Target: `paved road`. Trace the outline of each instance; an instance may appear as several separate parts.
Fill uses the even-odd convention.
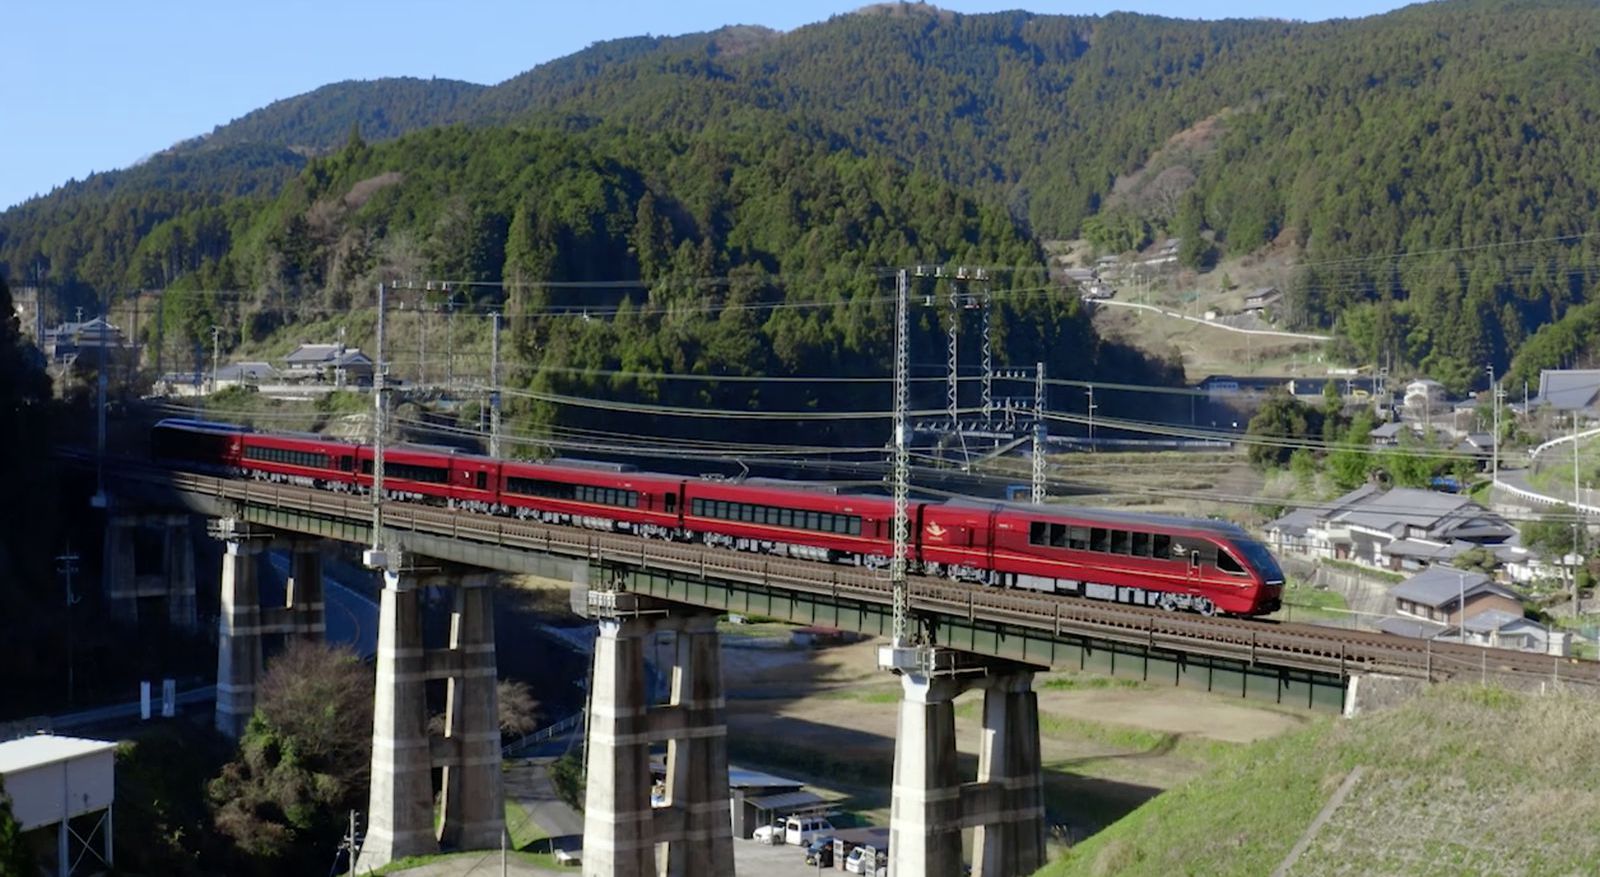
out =
[[[802,850],[791,846],[769,846],[746,840],[734,840],[734,848],[736,868],[739,874],[755,877],[815,877],[819,874],[834,875],[844,873],[836,869],[822,869],[805,865]],[[481,853],[463,853],[425,865],[391,873],[399,877],[490,877],[501,873],[499,851],[488,851]],[[510,856],[507,861],[505,874],[520,877],[544,877],[548,875],[572,875],[580,872],[576,867],[563,870],[548,870]]]
[[[583,829],[583,816],[558,797],[549,776],[548,766],[556,759],[549,757],[509,761],[503,778],[505,795],[519,804],[542,831],[557,842],[557,848],[573,848],[581,846],[581,836]],[[566,838],[575,838],[571,844],[564,844],[559,841]]]

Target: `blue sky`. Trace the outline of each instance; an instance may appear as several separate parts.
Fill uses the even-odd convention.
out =
[[[785,31],[866,5],[862,0],[793,0],[753,4],[747,0],[653,0],[497,0],[271,0],[264,2],[217,0],[16,0],[6,9],[7,37],[0,49],[0,210],[92,172],[116,169],[277,100],[336,81],[394,76],[442,77],[492,84],[600,40],[649,33],[663,35],[709,30],[726,24],[759,24]],[[1311,20],[1376,14],[1405,4],[1391,0],[1312,0],[1291,6],[1266,0],[1222,0],[1204,7],[1178,0],[945,0],[937,6],[969,13],[1021,8],[1052,14],[1100,14],[1118,9],[1179,17],[1278,17]]]

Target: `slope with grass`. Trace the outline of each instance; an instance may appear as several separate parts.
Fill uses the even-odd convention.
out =
[[[1594,701],[1566,694],[1534,696],[1476,687],[1444,687],[1398,710],[1347,721],[1325,720],[1305,729],[1223,754],[1207,774],[1155,798],[1040,873],[1053,877],[1089,875],[1267,875],[1277,869],[1304,834],[1309,837],[1303,853],[1285,873],[1291,877],[1342,874],[1429,875],[1556,875],[1593,873],[1600,846],[1596,814],[1600,807],[1600,740],[1592,732]],[[1344,798],[1314,831],[1309,827],[1358,765],[1363,769]]]

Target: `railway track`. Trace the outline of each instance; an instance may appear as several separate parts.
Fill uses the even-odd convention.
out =
[[[1077,634],[1177,651],[1201,652],[1267,664],[1327,672],[1378,672],[1439,681],[1451,679],[1496,679],[1600,686],[1600,662],[1309,625],[1191,615],[1050,594],[991,588],[914,575],[908,582],[913,610],[1010,624],[1059,636]],[[580,558],[608,564],[664,569],[711,578],[725,578],[888,605],[893,592],[886,571],[743,553],[691,543],[677,543],[417,504],[390,502],[383,507],[385,528]],[[300,487],[165,471],[146,466],[120,469],[120,477],[158,482],[178,490],[229,502],[288,509],[355,523],[370,522],[372,505],[363,497]]]

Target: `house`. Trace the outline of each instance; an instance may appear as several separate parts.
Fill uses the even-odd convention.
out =
[[[53,329],[45,329],[42,348],[50,363],[57,365],[69,365],[85,357],[97,357],[103,353],[108,359],[127,355],[127,346],[122,329],[99,317],[87,321],[63,323]]]
[[[232,386],[243,386],[258,387],[264,383],[270,383],[278,379],[279,371],[267,362],[241,362],[227,364],[217,369],[215,376],[216,390]]]
[[[1456,625],[1489,611],[1496,611],[1522,618],[1523,608],[1520,596],[1510,589],[1496,582],[1484,573],[1437,566],[1420,572],[1391,589],[1390,596],[1394,601],[1394,610],[1398,615],[1446,625]]]
[[[1435,411],[1441,410],[1448,399],[1448,392],[1440,382],[1426,378],[1413,381],[1406,385],[1403,405],[1415,417],[1420,418]]]
[[[1269,310],[1275,307],[1282,299],[1282,293],[1276,287],[1264,287],[1253,290],[1244,297],[1243,306],[1243,312],[1255,314],[1264,317],[1268,315]]]
[[[1467,643],[1553,655],[1566,656],[1570,650],[1570,634],[1551,630],[1545,625],[1516,613],[1494,610],[1488,610],[1468,617],[1464,626],[1464,635],[1459,627],[1444,631],[1438,638],[1445,639],[1456,638]]]
[[[1465,435],[1454,447],[1454,453],[1464,456],[1476,458],[1478,462],[1480,470],[1487,469],[1494,451],[1494,438],[1490,433],[1473,432]]]
[[[1178,260],[1178,254],[1181,247],[1181,238],[1170,238],[1137,261],[1140,265],[1151,267],[1175,266]]]
[[[1517,535],[1514,526],[1466,497],[1410,488],[1400,488],[1384,491],[1372,485],[1364,485],[1316,510],[1314,520],[1307,524],[1306,517],[1293,512],[1267,525],[1268,539],[1302,546],[1308,555],[1345,560],[1394,569],[1415,568],[1479,547],[1493,548]]]
[[[1400,421],[1389,421],[1371,430],[1369,434],[1369,442],[1376,447],[1393,447],[1399,444],[1402,433],[1410,426]]]
[[[302,344],[285,358],[287,373],[284,377],[290,380],[313,380],[329,382],[339,386],[350,384],[370,384],[373,374],[373,362],[357,348],[347,348],[340,344]]]
[[[1540,371],[1539,394],[1530,403],[1532,407],[1547,407],[1563,413],[1579,412],[1594,416],[1600,413],[1600,370],[1555,370],[1548,369]]]

